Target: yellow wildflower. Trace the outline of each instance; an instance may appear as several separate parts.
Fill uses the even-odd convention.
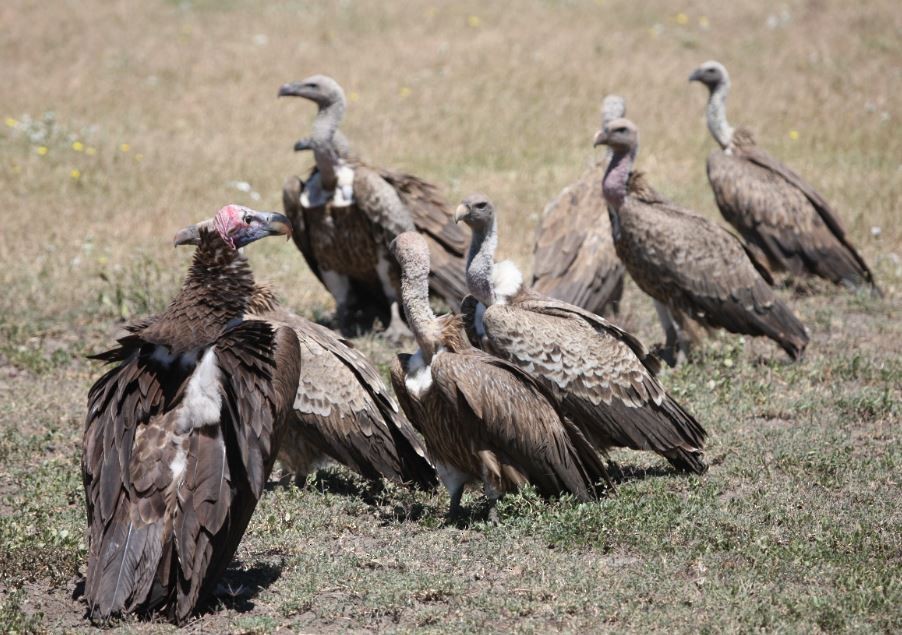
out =
[[[78,141],[76,141],[72,143],[72,149],[77,152],[81,152],[84,150],[84,146],[82,142]]]
[[[675,18],[676,22],[681,25],[685,25],[688,24],[689,20],[688,16],[684,13],[678,13]]]
[[[143,160],[144,156],[143,154],[139,153],[135,155],[135,159],[137,162],[141,162]]]
[[[130,152],[129,151],[131,146],[127,143],[123,143],[119,145],[119,150],[124,153]]]
[[[800,136],[798,131],[793,129],[789,131],[788,135],[790,139],[794,141],[798,140]]]
[[[700,16],[698,22],[699,22],[699,26],[704,29],[708,29],[710,26],[710,22],[707,16]]]
[[[5,120],[5,124],[9,127],[15,127],[17,126],[19,122],[15,119],[11,117],[6,117]]]
[[[467,20],[469,27],[474,28],[479,28],[481,25],[481,21],[479,17],[475,15],[470,15]]]
[[[89,156],[93,156],[96,155],[96,148],[89,146],[85,149],[85,153]]]
[[[603,6],[604,2],[604,0],[594,0],[595,4],[600,7],[601,6]]]
[[[107,256],[99,256],[97,259],[97,263],[102,266],[108,264],[109,260]]]
[[[355,102],[359,101],[360,97],[359,93],[356,91],[351,91],[348,96],[350,102]]]
[[[36,153],[40,156],[44,156],[49,152],[49,148],[46,146],[41,145],[43,146],[39,146],[36,150]]]
[[[399,94],[402,98],[405,98],[411,95],[412,91],[411,87],[406,86],[402,86],[400,89]]]
[[[80,179],[81,175],[81,174],[80,170],[76,169],[72,169],[70,172],[70,178],[74,180],[76,180]]]

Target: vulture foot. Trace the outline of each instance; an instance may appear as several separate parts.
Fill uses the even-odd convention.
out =
[[[382,331],[382,337],[391,343],[396,345],[408,340],[413,339],[413,334],[401,318],[397,302],[393,302],[390,309],[391,313],[390,322],[389,326]]]

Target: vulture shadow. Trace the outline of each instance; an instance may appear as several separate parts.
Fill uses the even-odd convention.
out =
[[[198,616],[216,612],[224,608],[233,610],[239,613],[246,613],[255,607],[253,600],[262,591],[269,587],[280,577],[285,564],[284,559],[280,558],[277,563],[269,562],[258,562],[247,569],[240,568],[240,562],[233,560],[213,594],[197,611]]]
[[[678,477],[691,475],[691,473],[681,471],[669,465],[657,465],[650,467],[640,467],[632,465],[621,465],[613,462],[609,462],[608,467],[612,481],[617,485],[620,485],[635,481],[641,481],[651,477],[657,477],[674,476]]]

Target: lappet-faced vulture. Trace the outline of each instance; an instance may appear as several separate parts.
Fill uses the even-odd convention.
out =
[[[569,492],[582,501],[596,497],[596,485],[607,478],[606,468],[580,431],[561,415],[551,395],[537,381],[514,365],[473,348],[464,337],[460,316],[448,315],[436,319],[428,303],[429,249],[423,237],[412,231],[396,237],[391,248],[402,269],[402,296],[409,322],[419,347],[414,355],[399,355],[391,370],[392,384],[407,415],[423,435],[429,453],[451,498],[450,515],[457,515],[464,486],[470,482],[481,482],[492,505],[489,517],[495,519],[494,503],[498,497],[531,482],[546,497]]]
[[[293,330],[298,339],[303,363],[299,370],[298,389],[278,454],[281,464],[301,483],[314,471],[333,462],[340,464],[368,479],[386,478],[396,482],[426,488],[434,487],[437,481],[435,471],[425,457],[425,451],[417,434],[402,413],[388,388],[366,356],[329,329],[314,323],[292,312],[280,303],[271,288],[264,284],[256,284],[244,317],[267,322],[274,328],[287,327]],[[177,244],[197,244],[201,228],[210,221],[182,229],[177,238]]]
[[[214,225],[201,230],[194,259],[182,289],[163,313],[131,326],[116,348],[94,357],[115,364],[90,390],[83,444],[83,477],[86,496],[89,546],[85,591],[90,619],[100,623],[123,613],[164,610],[173,621],[183,623],[201,600],[212,592],[236,550],[266,483],[297,388],[301,352],[294,331],[244,317],[255,285],[248,263],[238,249],[262,237],[290,232],[288,218],[231,205],[219,210]]]
[[[588,170],[575,182],[565,188],[545,208],[537,231],[533,254],[533,269],[532,288],[539,293],[574,305],[600,315],[616,311],[623,292],[624,267],[617,256],[611,236],[609,218],[601,191],[601,182],[609,157],[608,152],[604,159]],[[608,94],[602,103],[602,124],[625,115],[625,103],[622,97]]]
[[[715,61],[709,61],[698,67],[688,79],[703,83],[710,91],[706,112],[708,128],[720,147],[708,156],[707,173],[718,206],[724,218],[733,225],[754,252],[774,271],[787,271],[794,276],[817,276],[848,287],[869,286],[875,294],[880,294],[870,269],[848,238],[839,217],[824,198],[800,176],[757,145],[751,133],[743,128],[734,130],[727,121],[725,104],[730,88],[730,79],[725,66]]]
[[[808,336],[803,325],[786,305],[775,296],[767,270],[756,263],[736,237],[718,225],[663,198],[652,189],[641,174],[632,170],[638,148],[638,128],[626,118],[609,123],[595,138],[595,144],[607,144],[614,152],[604,178],[603,191],[612,215],[612,231],[617,252],[633,279],[642,290],[653,298],[667,338],[668,361],[675,364],[677,343],[686,353],[690,344],[677,327],[687,325],[687,317],[706,326],[754,336],[765,336],[776,342],[794,359],[800,358],[808,342]]]
[[[495,264],[494,257],[498,239],[495,210],[491,201],[481,193],[466,198],[457,209],[454,218],[468,224],[473,231],[467,265],[467,279],[471,295],[464,300],[463,311],[469,337],[479,347],[515,364],[535,377],[560,401],[563,412],[602,453],[613,446],[653,451],[663,456],[678,469],[700,473],[706,470],[703,454],[705,431],[695,419],[668,395],[656,377],[658,359],[648,354],[636,338],[597,315],[567,303],[542,296],[523,284],[521,274],[510,260]]]
[[[346,108],[345,93],[334,79],[317,74],[302,81],[283,85],[278,95],[301,97],[314,102],[318,108],[311,136],[298,142],[297,149],[313,149],[316,165],[306,181],[290,176],[283,189],[285,212],[293,221],[295,242],[312,270],[335,298],[339,326],[344,334],[352,333],[375,314],[385,324],[392,322],[392,334],[405,330],[396,319],[399,299],[399,272],[388,251],[390,241],[404,231],[417,230],[427,237],[434,266],[430,278],[430,290],[454,310],[467,290],[463,278],[463,255],[466,245],[465,237],[450,220],[451,213],[433,185],[413,176],[373,167],[351,156],[346,139],[337,132]]]

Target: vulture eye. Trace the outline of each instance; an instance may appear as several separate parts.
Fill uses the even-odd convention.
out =
[[[487,204],[486,202],[482,201],[481,201],[475,204],[476,208],[481,210],[486,208]]]

